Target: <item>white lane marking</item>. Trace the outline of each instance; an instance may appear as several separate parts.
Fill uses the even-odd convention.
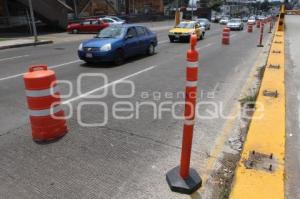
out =
[[[198,50],[205,49],[206,48],[212,45],[213,45],[213,43],[209,43],[209,44],[204,45],[206,46],[201,46],[196,49]]]
[[[157,67],[159,65],[155,65],[139,71],[132,74],[119,79],[109,83],[97,88],[87,92],[75,97],[68,100],[63,101],[62,104],[67,104],[75,101],[88,96],[96,92],[104,89],[115,84],[127,79],[131,78],[140,74],[151,70]]]
[[[82,60],[77,59],[79,60],[75,60],[70,62],[62,63],[64,64],[54,65],[47,68],[52,69],[67,65],[70,65],[71,64],[80,62]],[[13,75],[1,78],[0,77],[0,81],[11,79],[19,77],[24,75],[26,73],[21,73],[19,74]]]
[[[236,34],[232,34],[230,37],[232,38],[238,35]]]
[[[0,61],[4,61],[17,59],[20,58],[27,57],[30,55],[20,55],[22,56],[17,56],[13,57],[5,58],[0,59]]]
[[[300,128],[300,93],[298,90],[297,94],[298,106],[298,128]]]
[[[158,44],[161,44],[169,42],[169,40],[162,40],[164,41],[159,41]]]

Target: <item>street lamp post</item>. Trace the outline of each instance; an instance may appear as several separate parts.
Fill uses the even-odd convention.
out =
[[[30,13],[32,22],[32,25],[34,37],[34,42],[36,43],[38,41],[37,32],[35,21],[33,9],[32,5],[32,1],[30,0],[28,0],[29,4]]]

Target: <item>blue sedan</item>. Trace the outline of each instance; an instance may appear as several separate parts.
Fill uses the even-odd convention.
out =
[[[122,25],[118,26],[111,26],[100,31],[98,35],[93,39],[85,41],[81,43],[78,49],[78,55],[80,59],[88,63],[97,62],[113,62],[117,65],[123,64],[125,59],[129,57],[135,56],[139,54],[144,54],[153,55],[155,52],[155,48],[157,45],[157,36],[147,28],[143,26],[135,25]]]

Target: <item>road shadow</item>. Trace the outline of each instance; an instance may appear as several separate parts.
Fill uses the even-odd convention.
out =
[[[113,68],[122,67],[122,66],[136,62],[151,56],[145,55],[141,54],[143,55],[138,55],[133,57],[127,58],[123,64],[119,65],[117,65],[112,62],[100,62],[84,63],[80,64],[81,67],[92,68]],[[156,53],[152,56],[154,56],[158,53]]]

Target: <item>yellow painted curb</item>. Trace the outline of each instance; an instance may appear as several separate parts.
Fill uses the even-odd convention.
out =
[[[253,115],[244,147],[236,172],[230,197],[232,199],[284,199],[284,170],[285,148],[285,83],[284,42],[284,31],[276,31],[272,44],[266,68],[257,100],[256,109]]]

